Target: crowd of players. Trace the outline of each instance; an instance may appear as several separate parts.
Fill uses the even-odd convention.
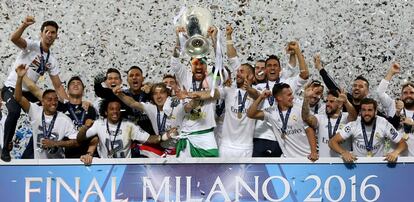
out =
[[[345,162],[353,162],[359,157],[385,156],[386,161],[395,162],[399,156],[414,156],[414,84],[409,82],[402,85],[400,98],[394,99],[385,93],[393,76],[401,72],[399,64],[392,64],[386,76],[374,90],[383,109],[379,113],[377,101],[367,97],[370,89],[369,81],[361,75],[354,79],[351,92],[347,93],[332,79],[322,65],[318,55],[314,57],[314,65],[323,81],[311,80],[307,64],[298,41],[288,42],[286,52],[289,56],[289,63],[283,67],[278,57],[273,54],[264,60],[257,60],[254,66],[248,63],[241,64],[232,38],[233,28],[226,26],[226,68],[216,70],[207,67],[211,58],[191,58],[189,63],[182,56],[181,37],[185,36],[185,27],[176,27],[177,40],[171,58],[172,75],[165,75],[159,83],[144,83],[144,72],[139,66],[131,66],[127,71],[127,88],[123,84],[121,72],[118,68],[109,68],[104,76],[94,78],[94,90],[98,100],[92,101],[83,99],[85,85],[79,76],[73,76],[68,80],[66,90],[61,81],[59,66],[51,48],[58,35],[58,24],[53,21],[45,21],[41,27],[40,40],[36,41],[21,38],[25,29],[36,22],[33,16],[27,16],[11,37],[11,41],[22,50],[10,70],[1,92],[1,96],[7,108],[7,114],[2,125],[4,133],[1,160],[8,162],[12,160],[10,153],[17,123],[22,109],[30,118],[33,135],[22,156],[22,159],[79,158],[86,164],[91,164],[93,158],[168,158],[215,157],[231,158],[238,157],[306,157],[314,162],[320,157],[342,157]],[[54,89],[42,90],[35,84],[46,72],[49,76]],[[217,28],[211,26],[207,32],[215,50],[217,44]]]

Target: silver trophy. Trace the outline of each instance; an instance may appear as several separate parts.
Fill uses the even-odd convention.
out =
[[[208,29],[212,24],[212,16],[209,10],[205,8],[195,7],[187,10],[185,14],[181,17],[181,25],[186,28],[188,38],[185,44],[185,50],[186,54],[192,57],[196,58],[200,58],[204,57],[209,53],[211,45],[208,39],[208,32],[207,34]]]

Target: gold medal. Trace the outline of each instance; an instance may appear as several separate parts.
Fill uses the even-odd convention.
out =
[[[285,132],[283,132],[281,137],[283,138],[281,139],[286,139],[286,135],[287,136]]]
[[[403,138],[404,140],[408,140],[409,138],[409,134],[404,132],[403,134]]]
[[[367,157],[373,157],[373,155],[372,151],[368,151],[367,153]]]
[[[240,120],[242,118],[242,114],[243,113],[239,112],[238,111],[237,116]]]

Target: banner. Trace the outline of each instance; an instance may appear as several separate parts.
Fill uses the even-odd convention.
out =
[[[388,164],[380,158],[360,158],[356,164],[343,164],[340,159],[323,159],[316,163],[312,163],[304,159],[262,159],[234,160],[230,163],[221,159],[191,159],[187,160],[169,159],[138,159],[107,160],[96,159],[93,165],[88,167],[80,164],[78,160],[46,160],[32,161],[16,160],[11,164],[1,163],[0,168],[0,187],[1,201],[115,201],[265,201],[412,201],[414,194],[412,187],[414,180],[414,164],[411,159],[393,164]]]

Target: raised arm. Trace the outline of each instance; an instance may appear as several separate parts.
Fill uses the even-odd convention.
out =
[[[22,38],[22,35],[26,28],[31,25],[35,23],[35,20],[33,16],[26,16],[22,23],[15,32],[12,33],[10,40],[17,46],[22,49],[24,49],[27,47],[27,43],[25,39]]]
[[[288,51],[289,57],[289,65],[292,67],[296,67],[297,62],[297,58],[295,52],[293,51]]]
[[[293,42],[289,42],[289,45],[288,50],[293,50],[298,60],[300,72],[299,75],[303,80],[307,80],[309,77],[309,72],[307,64],[297,41],[291,41]]]
[[[16,68],[17,77],[16,84],[16,85],[14,93],[14,97],[15,99],[19,104],[25,112],[28,112],[30,108],[30,103],[22,94],[22,81],[24,76],[26,75],[28,67],[25,66],[27,65],[21,64]]]
[[[394,100],[386,93],[389,84],[392,79],[393,76],[399,73],[400,73],[400,65],[396,63],[395,63],[393,64],[392,64],[385,77],[380,83],[377,88],[376,91],[379,101],[384,108],[387,116],[394,116],[396,111],[395,109]]]
[[[215,54],[216,54],[217,46],[217,37],[218,31],[217,27],[213,26],[210,26],[208,29],[208,35],[211,39],[212,43],[212,46],[214,50]]]
[[[69,98],[63,86],[60,78],[59,75],[51,75],[49,74],[51,80],[55,90],[56,90],[56,94],[57,93],[60,100],[61,101],[65,100],[69,100]]]
[[[343,105],[346,109],[348,113],[347,122],[351,122],[356,120],[358,115],[357,111],[356,110],[350,101],[349,101],[345,92],[343,88],[339,93],[339,97],[338,98],[340,102],[342,102]]]
[[[256,100],[252,103],[248,109],[247,114],[248,117],[254,119],[263,120],[264,118],[264,113],[262,110],[258,110],[260,104],[263,100],[271,95],[271,92],[268,90],[264,90]]]
[[[287,54],[289,55],[289,62],[287,66],[283,68],[281,78],[285,78],[285,79],[296,76],[295,75],[295,71],[294,68],[296,67],[297,63],[297,58],[294,50],[290,50],[289,48],[289,44],[288,44],[285,49]]]
[[[400,73],[400,65],[397,63],[393,63],[387,73],[384,79],[388,81],[391,81],[392,77],[395,75]]]
[[[179,27],[176,27],[176,44],[173,50],[173,56],[174,58],[178,58],[180,55],[180,50],[181,46],[179,36],[180,33],[185,33],[185,27],[181,26],[177,26]]]
[[[316,117],[310,113],[309,100],[310,98],[313,94],[314,88],[313,88],[310,86],[308,86],[305,90],[304,98],[302,106],[302,110],[301,113],[303,121],[307,123],[310,127],[315,128],[317,127],[318,123],[318,121]]]
[[[181,46],[179,37],[180,33],[185,33],[185,28],[181,26],[176,28],[176,45],[173,52],[173,57],[171,57],[170,63],[171,69],[176,78],[176,80],[179,84],[182,89],[186,84],[185,84],[187,80],[192,78],[188,78],[188,74],[189,70],[186,66],[182,64],[179,58],[180,54],[180,48]]]
[[[322,66],[319,53],[318,54],[314,56],[314,61],[315,67],[319,72],[320,76],[322,77],[323,81],[329,90],[340,91],[339,85],[334,81],[328,73]]]
[[[41,100],[42,96],[42,90],[37,86],[35,82],[34,82],[29,78],[28,78],[27,75],[23,76],[23,82],[27,87],[32,94],[39,100]]]
[[[226,44],[227,54],[228,58],[233,58],[238,56],[237,53],[236,49],[234,47],[234,43],[232,37],[233,29],[231,25],[227,25],[226,28]]]

